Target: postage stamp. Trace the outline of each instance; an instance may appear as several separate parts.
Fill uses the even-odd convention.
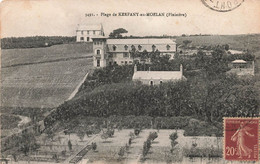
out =
[[[224,140],[223,155],[226,160],[241,161],[258,161],[259,159],[259,118],[224,118]]]
[[[205,6],[213,10],[220,12],[226,12],[231,11],[235,9],[241,5],[244,1],[245,0],[201,0]]]

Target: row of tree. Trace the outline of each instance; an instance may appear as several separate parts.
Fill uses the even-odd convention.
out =
[[[1,48],[3,49],[7,49],[24,48],[31,48],[46,47],[59,44],[62,44],[76,42],[76,37],[72,37],[54,36],[34,36],[30,37],[15,37],[5,38],[1,39]]]

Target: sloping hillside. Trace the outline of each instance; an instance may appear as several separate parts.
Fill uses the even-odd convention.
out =
[[[43,48],[19,49],[14,49],[2,50],[2,63],[1,74],[2,78],[1,81],[2,85],[1,92],[1,100],[2,106],[17,107],[15,106],[26,107],[37,107],[41,108],[46,107],[55,107],[64,102],[71,94],[78,84],[92,67],[92,56],[91,52],[92,48],[91,44],[82,43],[84,44],[72,44],[56,45],[51,47]]]

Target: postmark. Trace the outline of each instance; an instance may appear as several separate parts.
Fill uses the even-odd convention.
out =
[[[228,160],[237,161],[258,161],[259,159],[259,118],[224,118],[224,142],[223,153],[224,159]]]
[[[226,12],[231,11],[235,9],[241,5],[244,1],[245,0],[201,0],[204,5],[209,8],[215,11],[222,12]]]

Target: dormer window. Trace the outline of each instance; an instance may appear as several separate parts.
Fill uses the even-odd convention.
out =
[[[126,45],[124,47],[126,51],[128,48],[128,46]]]
[[[95,31],[93,31],[93,35],[95,35]]]
[[[170,45],[168,45],[166,46],[167,50],[170,50]]]
[[[81,31],[82,36],[84,33],[84,31]]]
[[[138,49],[139,51],[143,48],[142,47],[141,45],[138,45]]]
[[[155,51],[156,46],[154,45],[152,45],[152,50]]]
[[[116,51],[116,47],[117,48],[114,44],[113,46],[113,51]]]
[[[133,44],[131,47],[132,50],[135,50],[135,46]]]

